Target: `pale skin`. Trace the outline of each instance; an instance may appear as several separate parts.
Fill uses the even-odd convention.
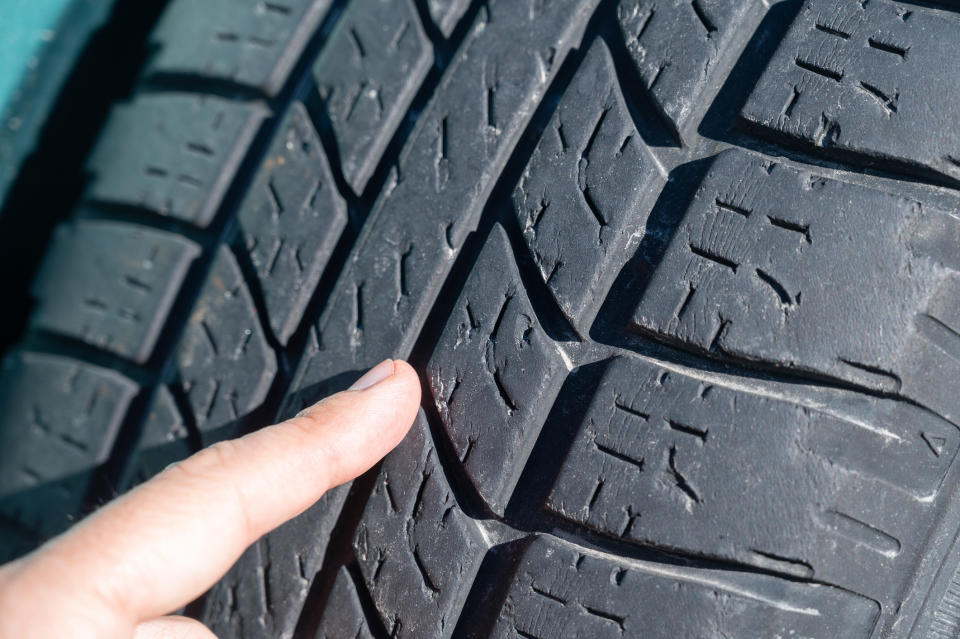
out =
[[[165,615],[194,600],[216,582],[256,539],[315,504],[324,492],[367,471],[402,440],[417,414],[421,386],[412,368],[404,362],[388,360],[371,369],[352,389],[329,397],[286,422],[265,428],[239,439],[218,443],[175,465],[111,503],[29,555],[0,567],[0,638],[27,639],[57,637],[112,639],[209,639],[215,636],[198,621]]]

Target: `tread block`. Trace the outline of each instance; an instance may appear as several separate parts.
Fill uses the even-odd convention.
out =
[[[149,411],[145,420],[143,429],[139,444],[141,448],[150,448],[164,445],[186,439],[189,434],[169,389],[165,386],[161,386],[157,389]]]
[[[386,458],[355,535],[354,548],[367,587],[386,627],[396,627],[395,637],[446,638],[452,632],[488,545],[476,522],[465,515],[458,506],[433,447],[426,419],[421,412],[411,430],[398,448]]]
[[[956,394],[945,381],[960,373],[960,313],[955,309],[960,290],[956,271],[960,263],[949,241],[960,235],[960,225],[949,214],[923,202],[816,175],[740,151],[726,151],[716,159],[688,208],[631,319],[635,330],[703,352],[838,379],[882,392],[908,396],[953,421],[960,415]],[[858,267],[850,269],[849,256],[860,256]]]
[[[957,570],[956,559],[956,548],[954,547],[950,552],[946,561],[941,568],[941,572],[936,581],[942,581],[928,593],[928,603],[915,624],[913,631],[914,635],[926,639],[951,639],[960,633],[960,619],[955,612],[960,601],[960,574]]]
[[[190,441],[189,432],[179,411],[170,390],[165,386],[159,386],[156,390],[143,426],[135,457],[134,468],[131,474],[130,485],[136,485],[148,480],[171,464],[183,460],[194,452],[194,444]]]
[[[295,102],[279,128],[277,135],[238,212],[238,219],[246,248],[256,272],[272,331],[281,344],[285,344],[296,328],[347,221],[346,205],[337,190],[318,137],[303,106]]]
[[[644,226],[648,211],[642,204],[661,182],[648,149],[634,127],[620,90],[609,52],[601,40],[597,40],[588,53],[536,148],[513,194],[514,209],[537,266],[570,324],[585,328],[605,291],[604,281],[615,269],[614,260],[623,259],[627,242]]]
[[[286,0],[274,1],[252,0],[174,0],[167,8],[151,39],[160,49],[148,66],[148,73],[182,74],[232,82],[257,89],[270,96],[278,93],[303,50],[331,6],[333,0]]]
[[[63,533],[89,512],[91,505],[88,498],[92,486],[97,485],[98,469],[90,468],[85,470],[0,497],[0,526],[13,529],[12,540],[8,536],[8,530],[0,530],[0,555],[22,554],[33,550],[42,542]],[[32,538],[34,542],[32,547],[25,549],[21,545]]]
[[[498,619],[488,637],[538,639],[649,637],[653,639],[681,637],[869,637],[879,610],[874,602],[854,594],[821,585],[793,582],[759,574],[709,570],[631,560],[597,553],[542,535],[527,546],[512,576]]]
[[[120,373],[61,356],[32,353],[19,353],[6,358],[0,371],[0,411],[4,426],[0,431],[0,497],[89,470],[107,460],[119,428],[138,386]]]
[[[887,0],[857,3],[840,0],[807,0],[741,113],[742,122],[759,133],[788,139],[861,164],[944,178],[953,185],[960,184],[960,133],[955,125],[960,117],[960,68],[941,62],[953,58],[960,43],[960,23],[919,7],[904,8]]]
[[[345,179],[358,194],[362,192],[382,156],[383,152],[404,116],[433,61],[432,47],[423,30],[411,0],[363,0],[349,4],[313,69],[319,93],[325,104],[336,142]]]
[[[495,226],[483,249],[436,347],[428,366],[429,383],[445,429],[469,478],[492,511],[502,514],[552,403],[568,371],[556,346],[542,330],[523,288],[506,235],[501,227]]]
[[[246,551],[223,579],[214,586],[205,599],[202,621],[219,637],[242,637],[252,639],[288,639],[292,637],[312,583],[321,567],[334,526],[349,491],[349,485],[341,485],[329,491],[307,511],[261,538]]]
[[[338,572],[319,627],[314,639],[374,639],[361,606],[355,585],[346,568],[341,567]]]
[[[402,357],[411,347],[468,232],[474,228],[491,189],[524,128],[570,48],[576,44],[598,0],[556,0],[544,5],[505,1],[483,7],[401,153],[395,180],[383,190],[316,329],[316,343],[307,349],[298,369],[285,410],[298,409],[316,399],[320,391],[343,374],[364,369],[389,356]]]
[[[277,371],[276,355],[266,340],[251,298],[235,260],[227,248],[221,246],[176,351],[176,369],[179,382],[193,412],[194,422],[201,431],[210,431],[238,420],[263,402]]]
[[[31,318],[33,327],[68,336],[140,363],[146,362],[152,354],[156,341],[191,263],[201,251],[194,242],[178,235],[124,223],[80,220],[58,229],[33,288],[39,303]]]
[[[253,103],[241,103],[215,97],[162,93],[137,96],[132,102],[115,107],[88,162],[88,169],[94,174],[86,195],[91,199],[117,205],[140,207],[204,227],[211,221],[261,122],[268,112],[263,106]]]
[[[471,0],[427,0],[427,7],[431,17],[439,30],[445,38],[449,38],[460,19],[469,7]]]
[[[709,84],[717,62],[738,38],[739,28],[750,13],[765,10],[760,0],[671,0],[667,2],[646,0],[621,0],[617,8],[618,25],[632,61],[654,102],[662,112],[679,130],[683,130],[702,93]]]
[[[709,380],[636,359],[616,358],[606,369],[545,504],[548,512],[631,543],[679,550],[685,554],[712,557],[841,586],[883,601],[897,593],[919,553],[937,511],[932,505],[960,443],[960,433],[953,425],[905,403],[873,398],[870,403],[849,392],[836,392],[826,407],[813,397],[802,403],[754,387],[742,378]],[[889,577],[879,582],[874,577],[881,571]]]

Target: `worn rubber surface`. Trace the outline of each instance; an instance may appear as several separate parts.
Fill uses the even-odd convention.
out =
[[[6,554],[20,553],[114,495],[202,446],[278,420],[347,385],[384,357],[408,357],[424,377],[424,406],[408,438],[378,467],[255,544],[221,582],[189,609],[222,637],[960,637],[960,470],[955,461],[960,442],[960,67],[951,63],[960,44],[958,5],[865,0],[668,0],[301,0],[171,1],[151,40],[155,49],[132,99],[116,106],[88,162],[89,182],[73,217],[55,234],[34,287],[37,303],[26,339],[6,357],[0,378],[0,511]]]

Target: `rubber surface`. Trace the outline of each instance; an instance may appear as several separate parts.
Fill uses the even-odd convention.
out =
[[[384,357],[407,357],[424,375],[424,404],[410,435],[381,465],[252,546],[225,578],[189,610],[222,637],[909,637],[960,637],[958,406],[953,382],[960,376],[957,70],[945,62],[960,43],[960,19],[953,5],[865,1],[629,0],[301,0],[198,3],[172,0],[151,37],[157,47],[131,100],[117,105],[89,160],[90,180],[73,218],[59,228],[34,287],[37,303],[25,341],[7,357],[0,389],[0,511],[8,554],[23,551],[111,496],[209,443],[263,426],[344,387]]]

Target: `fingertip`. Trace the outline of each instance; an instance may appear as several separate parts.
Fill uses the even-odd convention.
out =
[[[370,369],[347,390],[354,391],[364,391],[373,390],[387,384],[400,385],[401,389],[408,395],[419,401],[420,395],[420,383],[416,372],[410,364],[403,360],[386,359]]]
[[[308,446],[299,450],[316,449],[323,457],[322,467],[326,470],[326,487],[330,488],[353,478],[367,470],[401,442],[415,420],[420,406],[421,386],[417,373],[409,364],[401,360],[388,359],[370,369],[351,389],[331,396],[304,410],[288,423],[307,435]]]
[[[404,360],[394,360],[394,370],[393,377],[402,389],[404,396],[418,406],[421,398],[421,386],[419,377],[413,367]]]
[[[213,632],[197,620],[179,616],[168,616],[137,624],[133,639],[217,639]]]
[[[395,372],[395,362],[391,359],[386,359],[368,370],[355,382],[351,385],[348,391],[360,391],[368,389],[393,376]]]
[[[392,373],[359,392],[363,400],[379,408],[382,413],[392,417],[384,424],[382,420],[377,424],[382,430],[381,434],[390,442],[390,449],[399,444],[411,426],[419,409],[421,396],[421,385],[420,380],[414,368],[404,360],[386,360],[370,371],[391,363]]]

